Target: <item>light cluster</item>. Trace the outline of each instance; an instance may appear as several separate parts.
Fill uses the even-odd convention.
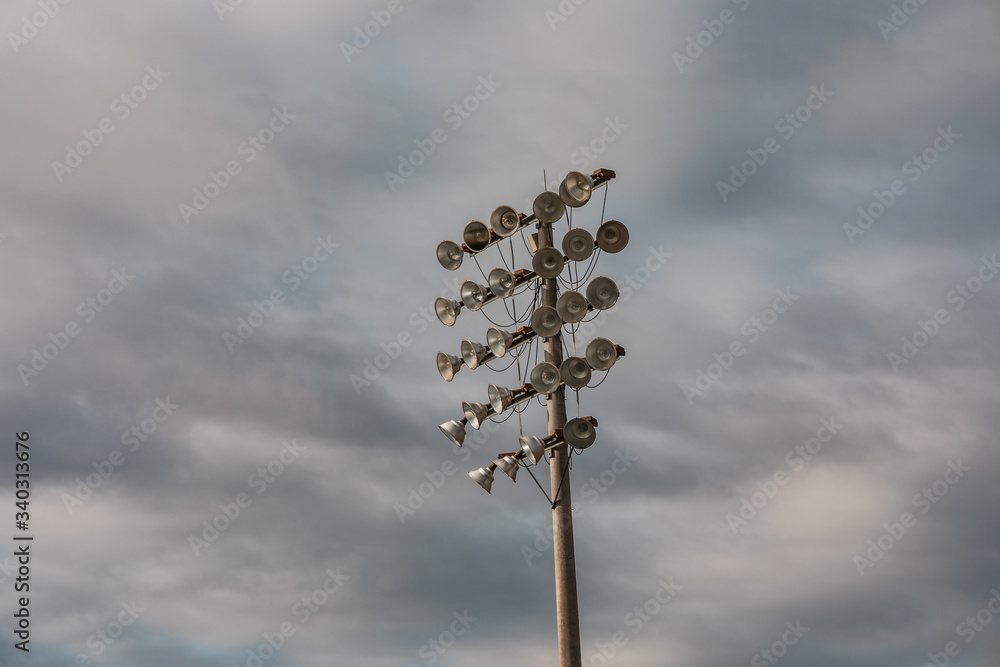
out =
[[[591,279],[582,293],[578,290],[593,271],[599,251],[615,253],[625,248],[629,239],[626,225],[614,220],[602,221],[595,234],[573,226],[569,215],[570,227],[561,240],[561,251],[547,245],[540,247],[538,232],[522,239],[532,255],[531,270],[497,267],[485,274],[486,285],[469,279],[460,286],[460,301],[439,297],[435,302],[435,314],[444,326],[452,327],[464,308],[475,312],[492,303],[503,302],[515,325],[527,323],[511,332],[497,325],[487,329],[485,343],[462,339],[458,356],[439,351],[435,360],[442,379],[451,382],[464,366],[474,370],[511,353],[520,368],[521,354],[534,344],[554,338],[560,346],[564,326],[572,330],[592,312],[613,308],[620,294],[616,282],[602,275]],[[532,365],[524,383],[513,389],[489,383],[487,402],[462,402],[463,418],[439,425],[440,430],[459,448],[464,443],[467,425],[479,430],[485,421],[522,406],[535,397],[549,397],[565,386],[577,391],[589,385],[594,371],[608,371],[625,352],[623,348],[600,336],[587,343],[584,356],[567,356],[559,366],[546,360]],[[466,255],[476,258],[491,247],[524,231],[532,224],[549,227],[547,238],[551,240],[551,226],[565,216],[567,207],[576,208],[588,203],[594,191],[615,177],[615,172],[600,168],[591,175],[571,171],[560,184],[558,193],[547,191],[535,197],[532,215],[520,213],[510,206],[499,206],[491,213],[489,226],[479,221],[468,222],[463,232],[463,244],[443,240],[435,250],[439,263],[448,271],[460,268]],[[520,436],[518,452],[502,453],[491,465],[469,472],[469,476],[489,493],[497,467],[514,482],[519,467],[540,464],[546,451],[563,443],[581,451],[595,443],[597,420],[588,415],[568,420],[564,427],[545,437]],[[566,286],[553,305],[538,305],[540,286],[546,278]],[[532,311],[519,314],[513,298],[525,294],[533,295]],[[582,264],[590,259],[590,264],[582,269],[585,277],[579,278]],[[568,266],[568,281],[561,277]]]

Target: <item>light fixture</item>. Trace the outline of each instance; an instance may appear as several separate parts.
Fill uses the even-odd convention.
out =
[[[498,414],[504,412],[511,403],[513,399],[513,392],[509,389],[491,383],[488,387],[488,393],[489,401],[494,410]]]
[[[504,299],[513,296],[517,289],[533,281],[539,277],[534,271],[530,272],[522,269],[513,273],[505,269],[497,267],[493,269],[488,276],[488,286],[495,297]]]
[[[466,433],[465,426],[468,420],[464,418],[461,420],[451,420],[440,425],[439,428],[457,447],[462,447]]]
[[[490,220],[490,226],[497,235],[504,238],[512,235],[520,229],[520,214],[512,207],[503,205],[496,208],[491,215]]]
[[[539,223],[548,224],[556,222],[561,219],[565,211],[565,205],[559,195],[553,192],[547,191],[538,195],[533,202],[533,211],[536,218]]]
[[[508,349],[513,347],[514,336],[510,333],[496,327],[490,327],[487,331],[486,340],[489,348],[497,358],[503,357]]]
[[[459,301],[450,300],[443,297],[438,297],[434,303],[435,313],[441,323],[449,327],[454,325],[460,312],[464,304]]]
[[[507,298],[514,294],[515,286],[515,277],[513,273],[502,268],[495,268],[489,273],[488,280],[489,289],[500,298]]]
[[[442,267],[448,270],[456,270],[461,266],[464,256],[463,250],[458,244],[451,241],[445,240],[438,245],[436,252],[437,258]]]
[[[463,240],[470,250],[477,251],[481,251],[490,245],[492,239],[489,228],[483,223],[479,221],[472,221],[467,224],[463,231]]]
[[[609,278],[603,276],[593,279],[589,284],[586,291],[587,301],[599,310],[605,310],[614,306],[618,299],[619,295],[619,291],[615,282]]]
[[[495,463],[488,467],[482,468],[482,467],[477,470],[469,472],[468,475],[482,487],[487,493],[491,493],[491,486],[494,479],[493,472],[497,466]]]
[[[498,415],[510,408],[521,404],[541,394],[531,383],[527,383],[513,390],[493,384],[488,385],[488,395],[490,404],[493,409],[493,414]]]
[[[555,278],[561,273],[565,265],[565,258],[557,249],[549,247],[540,249],[533,255],[532,262],[532,270],[539,276],[543,278]]]
[[[477,311],[495,295],[487,288],[470,280],[461,283],[460,294],[462,301],[466,307],[473,311]]]
[[[609,339],[599,337],[592,340],[588,345],[586,349],[586,358],[588,362],[594,370],[608,370],[614,365],[618,358],[625,355],[625,350],[620,346],[615,345]]]
[[[587,203],[591,197],[592,191],[594,188],[594,181],[590,176],[577,171],[570,171],[560,185],[559,192],[560,199],[569,207],[580,207]]]
[[[494,462],[498,469],[508,476],[512,482],[516,482],[516,476],[519,466],[519,460],[524,457],[524,452],[517,452],[516,454],[508,455],[503,455],[498,458]]]
[[[471,369],[475,369],[484,362],[490,360],[494,357],[493,353],[481,344],[468,340],[461,341],[461,350],[462,358],[466,364]]]
[[[546,338],[554,336],[561,330],[562,322],[557,310],[551,306],[541,306],[534,311],[531,316],[530,321],[531,328],[540,336]]]
[[[448,354],[444,352],[438,352],[436,361],[438,372],[444,380],[450,382],[461,369],[463,360],[456,356]]]
[[[591,417],[585,417],[583,418],[576,418],[569,420],[563,430],[563,440],[569,445],[578,449],[585,449],[591,446],[596,440],[596,431],[597,421]]]
[[[561,384],[561,379],[559,370],[552,362],[540,362],[534,367],[530,373],[530,383],[535,390],[540,394],[547,395],[558,389]]]
[[[575,388],[585,387],[590,381],[592,373],[591,368],[586,359],[579,357],[569,357],[563,361],[560,367],[560,375],[562,380],[566,385]]]
[[[575,228],[565,234],[562,241],[562,249],[567,258],[574,261],[583,261],[589,258],[592,254],[595,248],[595,242],[593,237],[590,232],[583,228]]]
[[[617,253],[626,247],[629,239],[628,231],[625,225],[619,221],[609,220],[602,224],[599,228],[596,236],[596,240],[599,247],[606,252],[611,253]]]
[[[563,322],[572,324],[581,321],[585,317],[589,310],[587,300],[579,292],[570,290],[565,292],[558,297],[556,304],[556,309],[559,316]]]
[[[543,457],[546,446],[543,440],[534,436],[520,436],[519,441],[523,454],[532,464],[537,465]]]
[[[495,414],[491,405],[490,406],[478,403],[463,402],[462,407],[465,417],[473,428],[477,430],[482,426],[482,423]]]

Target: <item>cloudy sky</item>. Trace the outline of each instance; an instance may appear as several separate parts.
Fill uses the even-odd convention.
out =
[[[468,311],[446,329],[428,311],[434,298],[481,274],[472,260],[450,273],[435,263],[434,247],[504,203],[530,213],[530,201],[569,170],[614,169],[618,177],[572,220],[594,232],[604,217],[627,223],[631,239],[623,253],[602,255],[595,271],[623,286],[617,311],[591,328],[629,350],[599,388],[580,391],[580,414],[599,418],[598,443],[573,459],[572,479],[584,663],[639,667],[789,664],[834,667],[993,666],[1000,651],[1000,521],[1000,475],[998,218],[1000,10],[994,2],[686,0],[669,2],[193,1],[130,3],[17,0],[3,5],[0,264],[3,273],[2,478],[6,531],[0,547],[4,665],[356,667],[556,664],[551,512],[524,470],[515,485],[499,475],[490,496],[464,475],[547,428],[541,406],[452,448],[436,426],[461,415],[462,400],[485,401],[487,383],[517,386],[517,371],[465,370],[447,385],[434,370],[436,351],[457,352],[462,338],[485,342],[486,319]],[[15,649],[15,541],[30,533],[30,654]],[[30,450],[29,530],[15,529],[15,439],[27,431]],[[484,271],[503,264],[493,248],[480,259]],[[524,267],[531,259],[518,239],[514,261]],[[509,315],[496,303],[486,313],[502,323]]]

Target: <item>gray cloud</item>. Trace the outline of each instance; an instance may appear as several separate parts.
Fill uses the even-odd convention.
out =
[[[428,311],[433,298],[480,274],[472,261],[450,274],[433,262],[433,247],[504,202],[521,209],[565,171],[612,167],[619,177],[572,218],[593,232],[603,216],[627,223],[632,241],[623,253],[602,256],[596,272],[633,287],[599,332],[629,350],[601,387],[580,392],[580,411],[600,419],[598,444],[573,458],[572,487],[585,660],[621,629],[629,639],[609,664],[714,666],[750,662],[797,620],[810,628],[781,662],[826,666],[922,665],[951,640],[962,649],[954,664],[984,667],[1000,647],[992,622],[966,642],[958,625],[985,606],[1000,583],[996,519],[998,312],[1000,283],[970,281],[997,251],[997,7],[986,2],[926,3],[886,40],[878,24],[893,14],[893,3],[583,3],[558,22],[559,3],[408,3],[348,63],[341,46],[388,4],[301,2],[286,5],[244,2],[220,18],[212,3],[182,2],[160,7],[69,4],[0,63],[10,102],[0,112],[8,138],[2,158],[0,265],[6,279],[2,418],[12,431],[30,431],[32,451],[32,655],[16,651],[8,631],[0,652],[3,665],[70,664],[79,653],[101,665],[241,665],[287,622],[294,630],[266,666],[429,664],[426,646],[466,610],[475,620],[439,664],[551,664],[556,652],[549,510],[525,470],[514,486],[499,474],[489,497],[464,474],[517,447],[517,417],[451,448],[435,425],[459,416],[462,400],[486,401],[486,383],[516,386],[515,372],[464,371],[446,385],[433,370],[434,353],[485,338],[486,320],[467,311],[447,330]],[[52,167],[106,118],[115,126],[61,181]],[[907,511],[916,521],[861,575],[855,562]],[[674,58],[725,9],[734,19],[679,72]],[[170,74],[124,117],[115,103],[157,65]],[[745,351],[690,402],[684,391],[738,340]],[[906,188],[861,235],[844,232],[897,180]],[[791,133],[779,123],[821,85],[834,93]],[[670,577],[683,588],[637,629],[634,614]],[[129,452],[128,436],[167,398],[179,407]],[[20,371],[72,322],[79,329],[35,376]],[[925,170],[906,169],[949,126],[960,137]],[[893,367],[889,352],[899,353],[943,309],[948,318],[905,363]],[[933,503],[919,498],[958,459],[972,468]],[[144,609],[113,643],[94,643],[132,600]],[[751,323],[788,287],[800,298],[765,329]],[[87,306],[123,267],[136,278],[90,315]],[[780,146],[737,187],[730,179],[770,138]],[[17,33],[38,4],[17,2],[3,13],[5,32]],[[249,149],[278,109],[295,117],[264,146]],[[802,454],[825,418],[844,426],[807,459]],[[438,130],[444,138],[410,175],[399,167]],[[544,410],[535,403],[523,415],[524,434],[544,432]],[[483,79],[497,84],[461,116],[450,108],[475,94]],[[627,450],[636,463],[607,483],[617,453]],[[660,247],[673,256],[648,276],[640,267]],[[274,474],[285,441],[306,448]],[[331,572],[348,576],[335,592],[318,595]],[[7,453],[2,488],[13,498],[13,458]],[[181,208],[200,197],[208,204],[186,223]],[[744,501],[761,506],[734,531]],[[502,262],[491,250],[481,258],[484,272]],[[530,260],[515,240],[517,265]],[[719,180],[736,188],[723,201]]]

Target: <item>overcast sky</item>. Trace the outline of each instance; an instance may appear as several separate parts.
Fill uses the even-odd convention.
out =
[[[618,176],[572,219],[594,233],[603,219],[621,219],[631,232],[626,250],[601,256],[594,272],[622,285],[620,306],[593,329],[628,350],[599,388],[581,391],[579,414],[598,417],[598,442],[572,460],[577,564],[585,664],[600,667],[619,633],[610,666],[659,667],[786,664],[819,667],[923,667],[934,659],[961,667],[994,667],[1000,645],[1000,532],[1000,417],[998,111],[1000,107],[1000,9],[995,2],[684,0],[669,2],[193,1],[130,3],[17,0],[3,5],[0,267],[5,286],[0,409],[7,440],[1,464],[6,533],[1,545],[3,665],[366,667],[556,664],[551,518],[545,499],[523,469],[515,485],[499,473],[490,496],[464,474],[547,429],[541,405],[454,449],[436,426],[461,416],[461,401],[486,401],[486,384],[518,385],[517,371],[464,370],[448,385],[435,372],[435,352],[457,353],[462,338],[485,342],[486,318],[466,311],[447,329],[428,314],[432,299],[481,274],[472,260],[450,273],[435,262],[434,247],[503,203],[529,213],[532,199],[570,170],[614,169]],[[14,649],[14,497],[15,433],[30,433],[31,653]],[[484,272],[503,263],[493,248],[480,258]],[[514,260],[525,267],[531,259],[518,238]],[[494,303],[485,312],[502,323],[508,314]]]

